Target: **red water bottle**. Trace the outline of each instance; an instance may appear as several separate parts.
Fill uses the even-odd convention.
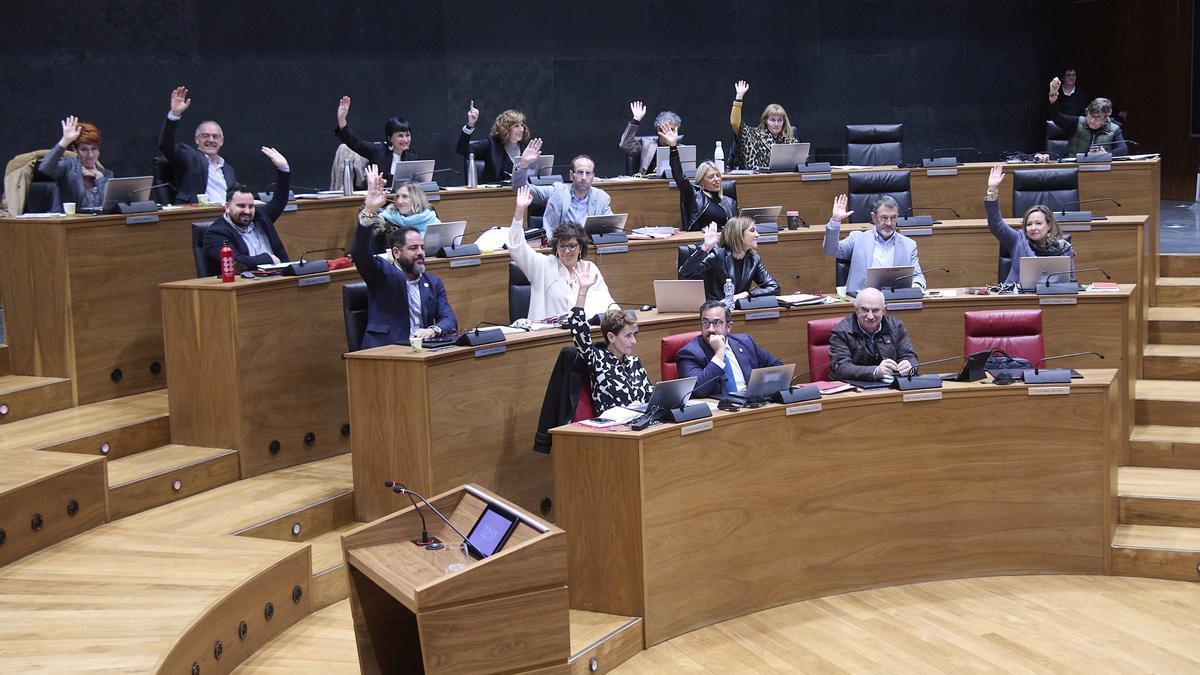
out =
[[[235,281],[235,267],[233,251],[228,242],[226,240],[220,250],[220,275],[222,282],[228,283]]]

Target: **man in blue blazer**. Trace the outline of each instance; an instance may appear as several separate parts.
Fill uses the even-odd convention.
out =
[[[204,121],[197,127],[193,145],[175,142],[176,130],[182,115],[192,104],[186,87],[178,87],[172,91],[169,111],[160,135],[159,150],[167,160],[176,192],[175,203],[197,203],[200,196],[205,196],[207,201],[213,204],[220,204],[225,200],[228,189],[236,184],[235,170],[219,154],[224,140],[222,128],[215,121]]]
[[[570,183],[557,182],[550,186],[530,185],[535,204],[544,205],[543,226],[548,238],[563,223],[570,222],[583,226],[587,215],[612,215],[610,196],[604,191],[592,186],[594,178],[594,162],[587,155],[579,155],[571,161]],[[535,170],[542,143],[541,138],[535,138],[529,143],[514,169],[512,188],[515,192],[528,183],[529,173]]]
[[[387,204],[383,178],[377,166],[371,165],[366,170],[368,191],[352,242],[353,261],[368,288],[368,321],[362,344],[363,349],[389,344],[406,343],[412,338],[430,339],[457,330],[457,323],[442,281],[435,276],[425,272],[425,249],[422,235],[417,229],[409,227],[396,229],[389,236],[391,260],[371,254],[371,242],[375,229],[384,223],[378,212]]]
[[[720,398],[727,393],[735,393],[745,389],[752,370],[758,368],[782,365],[782,361],[757,345],[748,334],[732,334],[732,315],[728,307],[721,301],[708,301],[700,308],[700,335],[677,351],[676,362],[680,377],[696,377],[697,386],[692,394],[697,397]]]
[[[827,225],[823,241],[823,250],[826,256],[850,260],[850,268],[846,286],[847,294],[854,295],[865,286],[867,269],[873,267],[913,266],[915,275],[911,283],[924,289],[926,282],[919,263],[916,242],[897,231],[899,205],[891,195],[880,196],[873,207],[871,217],[873,228],[865,231],[856,231],[839,241],[840,224],[854,212],[846,211],[847,197],[843,194],[835,198],[831,218]]]
[[[275,165],[277,172],[275,192],[270,202],[262,209],[256,209],[254,194],[243,184],[234,184],[229,188],[225,202],[225,213],[211,224],[204,234],[204,253],[209,262],[210,270],[216,272],[220,270],[220,250],[225,242],[229,243],[234,253],[234,260],[241,268],[253,270],[263,265],[289,261],[287,252],[278,234],[274,223],[281,215],[287,205],[290,180],[290,171],[286,158],[274,148],[262,147],[262,151]]]

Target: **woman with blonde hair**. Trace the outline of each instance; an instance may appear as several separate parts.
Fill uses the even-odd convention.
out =
[[[767,105],[762,114],[757,127],[751,127],[742,121],[742,100],[750,85],[745,80],[735,83],[735,95],[730,114],[730,123],[736,142],[736,148],[731,166],[738,168],[762,171],[769,169],[770,146],[774,144],[789,144],[800,142],[794,135],[792,126],[786,110],[780,105],[774,103]]]
[[[1061,232],[1054,218],[1052,209],[1044,205],[1036,205],[1029,208],[1023,216],[1021,232],[1016,231],[1005,222],[1000,212],[998,188],[1004,177],[1003,166],[994,166],[990,173],[984,200],[989,229],[998,240],[1003,248],[1011,251],[1012,263],[1005,283],[1020,283],[1020,260],[1025,257],[1058,256],[1076,257],[1072,245]],[[1070,268],[1074,271],[1074,259]]]
[[[406,228],[417,229],[423,237],[429,225],[441,222],[436,212],[431,206],[426,195],[418,183],[406,182],[397,187],[392,203],[379,213],[382,225],[376,230],[372,244],[373,253],[380,253],[390,250],[387,244],[388,235],[394,230]]]
[[[708,300],[724,300],[724,288],[726,280],[732,280],[734,287],[734,300],[771,295],[779,295],[779,285],[766,269],[757,251],[758,235],[754,219],[739,216],[729,219],[721,232],[713,223],[704,229],[704,241],[678,270],[678,278],[683,279],[702,279],[705,283],[705,293]]]
[[[722,172],[713,162],[704,162],[697,167],[695,185],[684,176],[677,146],[678,134],[676,129],[665,125],[658,130],[658,145],[669,147],[669,157],[672,176],[678,189],[683,218],[682,229],[686,231],[694,231],[702,229],[709,223],[714,223],[720,228],[737,212],[737,204],[732,198],[724,195],[722,185]]]
[[[497,183],[511,179],[514,167],[532,136],[527,124],[524,113],[510,109],[504,111],[495,118],[488,138],[479,140],[470,140],[480,115],[472,100],[467,115],[467,124],[463,127],[457,146],[457,152],[465,158],[473,153],[477,161],[482,161],[484,165],[477,178],[480,183]]]

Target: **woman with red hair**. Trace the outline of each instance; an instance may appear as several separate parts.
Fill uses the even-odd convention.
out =
[[[39,172],[57,181],[61,202],[75,202],[78,208],[101,207],[104,199],[105,183],[112,175],[112,171],[103,168],[99,163],[101,134],[97,127],[89,123],[80,123],[76,116],[70,116],[62,121],[62,137],[43,158],[38,167]],[[65,156],[66,150],[73,150],[77,156]]]

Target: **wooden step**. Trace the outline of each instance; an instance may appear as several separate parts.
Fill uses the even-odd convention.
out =
[[[1200,345],[1174,344],[1147,344],[1143,352],[1143,378],[1150,379],[1200,380]]]
[[[359,666],[353,620],[349,600],[343,600],[312,613],[259,649],[236,670],[237,675],[281,675],[287,673],[319,672],[323,675],[357,675],[362,672]]]
[[[32,449],[79,453],[116,458],[169,443],[168,403],[165,389],[62,410],[0,426],[0,449]]]
[[[2,375],[0,379],[0,424],[6,424],[70,407],[72,403],[72,394],[69,380],[62,378],[52,378],[21,375]]]
[[[1129,466],[1118,469],[1118,492],[1120,499],[1120,523],[1138,525],[1200,527],[1200,470],[1175,469]]]
[[[1121,575],[1200,582],[1200,528],[1120,524],[1114,534],[1112,554],[1113,573]]]
[[[571,675],[585,675],[589,673],[608,673],[644,649],[643,640],[642,619],[638,617],[629,617],[572,609],[569,613],[571,645],[571,655],[568,662]]]
[[[1179,307],[1200,307],[1200,277],[1161,277],[1157,280],[1156,287],[1155,302],[1156,306]]]
[[[238,480],[238,459],[236,450],[170,444],[121,458],[108,460],[109,502],[109,520],[115,520],[200,493]]]
[[[1180,307],[1152,307],[1147,309],[1148,333],[1148,341],[1152,344],[1186,344],[1195,345],[1200,344],[1200,308]]]
[[[26,450],[0,450],[0,536],[0,566],[8,564],[22,557],[104,523],[106,518],[105,495],[105,467],[103,458],[64,454],[42,453]]]
[[[1189,469],[1200,469],[1200,428],[1156,425],[1136,425],[1132,431],[1130,437],[1130,464],[1136,466]]]
[[[310,540],[313,569],[313,578],[311,592],[311,601],[313,609],[322,608],[343,600],[349,597],[349,579],[345,566],[341,543],[342,536],[363,527],[364,523],[347,523],[333,530],[324,533]]]
[[[1163,277],[1200,277],[1200,254],[1173,253],[1173,254],[1159,254],[1159,274]]]
[[[1137,380],[1135,388],[1135,421],[1139,425],[1200,426],[1200,382],[1171,380]]]

